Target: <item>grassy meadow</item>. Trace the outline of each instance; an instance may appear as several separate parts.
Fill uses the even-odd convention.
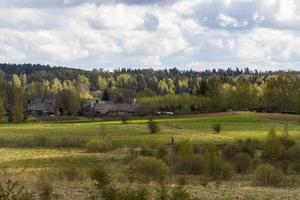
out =
[[[154,120],[160,125],[160,133],[150,135],[147,126],[147,120],[128,120],[126,124],[120,121],[109,121],[84,123],[76,122],[57,123],[37,122],[22,124],[0,124],[0,176],[1,180],[11,179],[20,181],[30,186],[31,190],[36,191],[36,185],[41,178],[46,177],[54,186],[54,192],[57,199],[88,199],[92,189],[92,183],[89,177],[89,170],[98,165],[108,165],[122,179],[122,175],[127,173],[126,160],[132,150],[145,146],[149,147],[170,144],[172,136],[177,141],[188,139],[197,144],[219,144],[228,143],[240,139],[254,138],[263,141],[271,127],[275,127],[278,135],[287,126],[291,138],[300,144],[300,124],[297,116],[292,115],[282,119],[280,114],[262,114],[246,112],[235,112],[227,114],[196,115],[190,118],[182,117],[171,119],[164,118]],[[230,181],[219,183],[210,182],[205,188],[197,184],[198,176],[189,177],[189,190],[193,191],[193,195],[202,199],[300,199],[300,188],[296,187],[283,188],[261,187],[252,187],[249,176],[242,177],[236,174]],[[108,137],[118,148],[112,152],[102,153],[87,153],[85,147],[86,142],[90,139]],[[216,123],[221,123],[221,133],[213,134],[212,125]],[[299,177],[293,177],[296,181],[300,182]],[[69,172],[64,173],[67,168]]]

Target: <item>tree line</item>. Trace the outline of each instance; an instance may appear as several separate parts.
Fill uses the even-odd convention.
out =
[[[144,69],[121,69],[111,72],[100,69],[91,71],[69,68],[27,64],[22,65],[0,64],[0,118],[7,114],[9,122],[22,122],[26,117],[25,111],[29,101],[49,98],[56,99],[56,111],[66,115],[75,115],[80,114],[81,102],[88,99],[97,98],[101,99],[104,93],[109,95],[110,101],[123,102],[130,102],[137,97],[141,113],[154,113],[158,111],[172,111],[176,113],[182,113],[217,112],[229,110],[257,110],[273,112],[279,112],[300,113],[300,74],[296,72],[265,72],[251,71],[247,68],[243,69],[238,69],[195,71],[181,71],[175,68],[162,70]]]

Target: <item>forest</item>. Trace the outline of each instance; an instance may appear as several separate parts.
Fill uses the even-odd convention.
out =
[[[56,100],[56,109],[61,110],[63,115],[68,115],[72,116],[83,115],[81,111],[81,103],[87,99],[102,98],[104,92],[108,93],[111,101],[120,102],[129,102],[134,98],[138,99],[139,113],[152,114],[161,111],[171,111],[177,114],[183,114],[230,111],[258,111],[292,113],[300,113],[300,73],[291,71],[261,72],[256,70],[252,71],[247,68],[237,69],[194,71],[182,71],[175,68],[162,70],[144,69],[122,69],[111,71],[106,71],[102,69],[85,70],[70,68],[28,64],[0,64],[0,117],[7,115],[9,121],[17,123],[23,122],[27,118],[25,110],[28,102],[38,99],[52,98]]]

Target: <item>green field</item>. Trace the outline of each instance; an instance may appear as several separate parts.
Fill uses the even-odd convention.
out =
[[[276,127],[279,134],[283,128],[288,123],[290,136],[295,140],[300,141],[300,127],[297,121],[284,122],[267,120],[256,115],[254,113],[242,112],[224,116],[215,116],[195,118],[162,119],[156,120],[160,125],[161,129],[159,134],[152,135],[148,133],[147,124],[147,120],[130,120],[126,125],[119,121],[87,123],[32,123],[16,125],[8,124],[2,124],[0,127],[0,145],[7,147],[36,147],[40,146],[53,147],[84,147],[86,141],[92,138],[103,137],[103,135],[107,135],[115,142],[124,147],[140,146],[146,144],[169,143],[173,136],[177,141],[185,138],[189,138],[196,142],[208,143],[217,142],[219,143],[231,141],[238,139],[252,138],[263,139],[270,127]],[[212,125],[217,122],[222,125],[222,132],[219,134],[212,134]]]
[[[188,138],[195,143],[211,144],[214,143],[227,143],[238,139],[255,138],[263,141],[270,127],[275,127],[279,135],[288,124],[289,135],[299,143],[300,141],[300,123],[292,118],[290,121],[270,120],[258,114],[245,112],[222,115],[201,116],[193,118],[159,119],[156,120],[161,128],[160,132],[156,134],[149,134],[147,126],[147,120],[130,120],[125,124],[119,121],[80,123],[38,123],[16,124],[2,124],[0,127],[0,178],[5,179],[10,178],[22,181],[30,184],[34,190],[34,182],[41,176],[52,177],[56,186],[55,193],[59,195],[59,199],[82,199],[86,198],[91,185],[87,178],[89,169],[95,166],[103,164],[107,164],[121,174],[126,172],[126,166],[124,160],[128,154],[129,149],[145,146],[157,146],[160,144],[170,144],[172,136],[177,141]],[[200,192],[209,199],[211,191],[215,194],[211,197],[222,199],[222,194],[227,195],[229,200],[238,197],[244,197],[250,192],[254,194],[254,198],[249,194],[249,199],[256,199],[255,195],[268,198],[278,199],[286,195],[291,195],[297,197],[292,199],[297,199],[300,195],[298,188],[291,188],[287,190],[253,188],[249,186],[248,178],[241,180],[237,176],[232,182],[223,184],[220,189],[216,190],[213,183],[206,189],[200,189],[191,185],[191,190],[196,190],[196,194]],[[91,139],[100,138],[105,136],[110,138],[119,148],[113,152],[105,153],[87,153],[85,149],[86,142]],[[66,181],[58,175],[60,170],[75,165],[79,178],[74,181]],[[220,122],[222,130],[219,134],[214,134],[212,130],[212,125]]]

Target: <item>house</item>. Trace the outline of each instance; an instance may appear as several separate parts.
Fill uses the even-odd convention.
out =
[[[31,102],[28,102],[28,109],[27,109],[29,114],[37,116],[46,115],[54,115],[55,113],[55,99],[36,99]]]
[[[88,111],[93,110],[95,105],[99,103],[100,103],[99,99],[89,99],[91,100],[87,100],[83,102],[82,102],[81,106],[83,110],[84,109],[86,111]]]
[[[128,114],[132,114],[136,112],[137,110],[137,104],[133,104],[123,103],[117,104],[113,102],[102,102],[104,101],[94,105],[94,112],[98,114],[105,115],[111,115]]]

